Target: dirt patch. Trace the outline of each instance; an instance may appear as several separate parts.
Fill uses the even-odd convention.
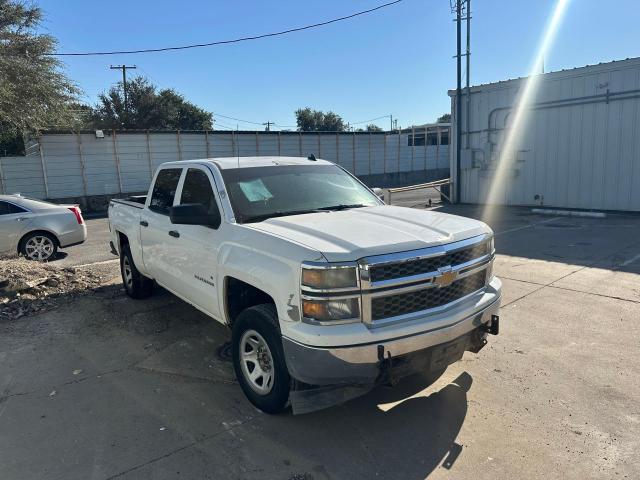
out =
[[[50,263],[40,263],[20,258],[0,259],[0,320],[15,320],[28,315],[52,309],[76,296],[94,292],[104,284],[114,281],[118,278],[119,271],[117,262],[113,262],[81,267],[60,267]]]

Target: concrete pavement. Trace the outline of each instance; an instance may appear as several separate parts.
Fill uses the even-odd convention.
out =
[[[125,297],[118,281],[53,312],[0,324],[0,479],[138,479],[209,478],[250,479],[457,478],[491,479],[536,478],[591,479],[640,477],[640,359],[638,355],[640,332],[640,217],[615,215],[605,219],[550,218],[532,215],[525,209],[506,209],[493,221],[498,255],[495,269],[504,282],[501,334],[476,356],[468,353],[430,386],[426,378],[409,378],[393,389],[383,388],[341,406],[303,416],[265,416],[247,403],[234,379],[230,363],[217,353],[228,337],[227,330],[161,289],[149,300],[133,301]],[[114,257],[88,249],[86,254],[79,250],[77,264]],[[466,206],[448,206],[446,211],[478,217],[481,210]],[[96,245],[105,225],[95,220]]]

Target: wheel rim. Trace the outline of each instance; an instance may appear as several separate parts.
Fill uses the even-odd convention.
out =
[[[43,261],[48,260],[53,255],[54,249],[53,241],[48,237],[40,235],[36,235],[27,240],[25,247],[26,256],[32,260]]]
[[[252,390],[261,395],[266,395],[272,390],[274,378],[274,367],[272,354],[265,339],[255,330],[247,330],[242,336],[240,343],[240,348],[239,352],[242,371],[244,377]]]
[[[131,290],[133,283],[133,274],[130,262],[128,258],[129,257],[125,257],[123,263],[123,278],[125,286],[128,290]]]

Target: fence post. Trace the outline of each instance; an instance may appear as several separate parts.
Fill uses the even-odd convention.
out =
[[[397,169],[398,175],[400,172],[400,158],[401,138],[401,131],[402,130],[398,129],[398,138],[397,157]]]
[[[85,170],[85,164],[83,151],[82,144],[81,135],[78,131],[77,136],[79,156],[81,168],[81,172],[83,183],[84,196],[86,197],[88,195],[87,190],[87,182]]]
[[[5,157],[0,157],[0,187],[2,195],[7,193],[5,188],[4,177],[2,166],[2,158],[4,158]]]
[[[427,168],[427,150],[428,146],[427,142],[428,132],[428,128],[426,127],[424,127],[424,169],[426,172]]]
[[[319,131],[317,135],[318,151],[318,158],[320,158],[322,157],[321,152],[321,137]]]
[[[178,156],[178,160],[182,160],[182,146],[180,130],[177,130],[176,132],[177,136]]]
[[[236,144],[237,143],[236,138],[235,131],[232,131],[232,138],[231,136],[232,144],[232,156],[239,156],[239,149]]]
[[[279,130],[277,134],[278,150],[278,156],[281,156],[281,133]]]
[[[386,167],[387,163],[387,135],[385,132],[384,136],[383,153],[383,173],[387,173]]]
[[[123,190],[121,176],[120,162],[117,144],[116,132],[114,129],[112,132],[112,139],[113,143],[114,155],[115,162],[119,188],[119,193],[123,193]]]
[[[411,157],[411,172],[415,171],[414,170],[414,166],[415,148],[415,129],[413,125],[411,134],[412,136],[412,141],[411,146],[412,144]],[[426,142],[426,137],[425,139],[425,144]]]
[[[339,133],[336,132],[336,162],[339,166]]]
[[[42,137],[38,137],[38,146],[43,174],[44,185],[45,189],[45,198],[49,198],[49,192],[48,183],[47,172],[44,153],[42,145],[41,140]]]
[[[210,142],[209,137],[208,130],[205,130],[205,136],[206,148],[206,152],[207,158],[211,158],[210,146]]]
[[[259,136],[257,129],[255,133],[256,151],[256,156],[260,156]]]
[[[355,176],[356,172],[356,152],[355,147],[356,141],[355,143],[356,134],[357,133],[353,132],[352,141],[352,154],[353,172],[352,172]]]
[[[299,156],[301,157],[303,156],[302,149],[302,134],[300,131],[298,136],[299,150]]]
[[[146,133],[148,159],[149,167],[150,179],[154,178],[153,177],[153,173],[154,169],[153,168],[152,155],[150,137],[149,130],[147,130]]]
[[[436,153],[436,171],[439,167],[440,155],[441,133],[440,127],[436,127],[437,138]]]
[[[373,133],[369,132],[368,139],[368,175],[371,175],[371,146],[372,134]]]

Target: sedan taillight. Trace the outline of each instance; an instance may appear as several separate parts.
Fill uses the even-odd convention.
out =
[[[72,207],[67,208],[72,212],[73,212],[76,218],[78,224],[83,224],[84,222],[80,208],[76,206]]]

